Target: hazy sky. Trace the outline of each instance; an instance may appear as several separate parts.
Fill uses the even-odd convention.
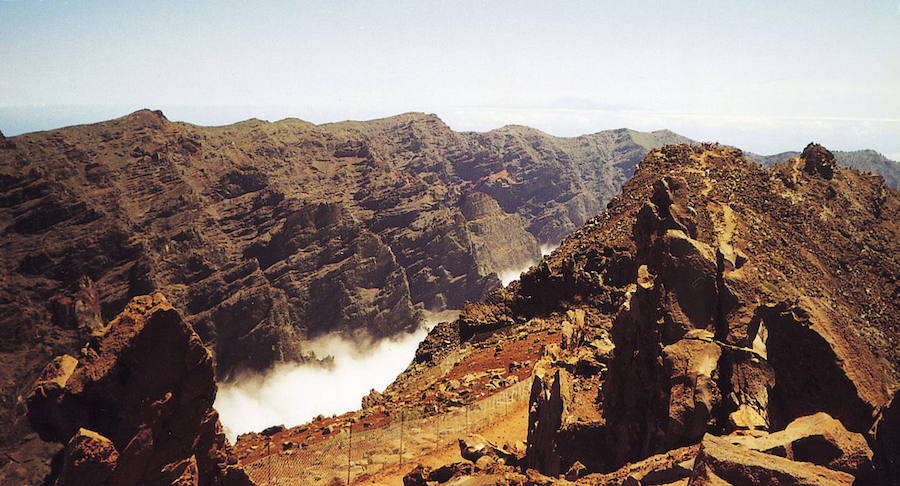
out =
[[[216,125],[252,117],[272,120],[293,116],[316,122],[372,118],[410,111],[435,112],[456,130],[486,130],[510,123],[527,124],[556,135],[574,135],[625,126],[642,130],[667,128],[699,140],[721,141],[763,154],[801,148],[812,139],[835,149],[873,148],[900,160],[900,5],[897,0],[815,1],[551,1],[246,1],[0,0],[0,128],[6,135],[116,117],[142,107],[162,109],[170,119]]]

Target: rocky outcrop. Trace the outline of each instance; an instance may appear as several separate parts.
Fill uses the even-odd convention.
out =
[[[832,151],[836,164],[840,167],[869,172],[883,177],[887,186],[894,189],[900,188],[900,162],[892,160],[873,150],[844,151]],[[765,156],[744,152],[747,159],[761,164],[765,166],[772,166],[799,157],[801,153],[794,151]]]
[[[810,463],[794,461],[733,445],[722,439],[707,435],[702,442],[688,486],[714,485],[718,486],[729,485],[738,486],[769,485],[773,484],[784,485],[822,486],[849,485],[854,484],[854,477],[849,474],[832,470]]]
[[[734,436],[726,438],[732,443],[796,461],[813,463],[835,470],[846,472],[864,482],[872,481],[872,452],[863,435],[847,431],[841,423],[824,413],[818,413],[814,415],[799,418],[789,424],[784,430],[759,437],[749,436]]]
[[[835,167],[830,152],[812,144],[803,156],[767,170],[745,161],[738,150],[716,145],[679,146],[652,151],[606,212],[580,229],[518,282],[463,310],[457,324],[461,341],[478,340],[511,326],[541,321],[558,323],[562,346],[548,345],[536,367],[529,422],[529,465],[552,477],[566,473],[568,464],[585,466],[585,480],[598,473],[613,478],[653,457],[660,461],[670,452],[711,440],[710,452],[691,469],[696,484],[766,484],[817,484],[821,481],[877,483],[890,466],[891,446],[879,445],[878,434],[893,437],[889,389],[897,381],[900,357],[894,344],[900,337],[894,321],[900,310],[893,291],[900,264],[898,257],[900,195],[874,176]],[[575,306],[589,315],[589,325],[575,327],[567,312]],[[886,426],[871,429],[879,412]],[[586,420],[588,406],[600,416]],[[604,332],[612,339],[604,346]]]
[[[818,175],[826,179],[831,179],[837,166],[835,158],[833,154],[819,144],[811,143],[801,153],[799,158],[803,165],[803,170],[811,174]]]
[[[900,485],[900,400],[896,391],[890,402],[881,409],[877,420],[873,428],[873,432],[876,452],[875,460],[884,483],[893,486]]]
[[[67,355],[60,356],[49,364],[32,388],[27,400],[29,420],[44,440],[66,443],[52,483],[58,486],[98,484],[119,485],[155,485],[184,484],[209,485],[248,485],[252,484],[235,462],[213,407],[216,391],[211,356],[198,337],[161,294],[135,298],[95,341],[87,345],[78,359]]]
[[[530,467],[550,476],[557,476],[566,471],[570,464],[564,464],[572,459],[563,456],[563,429],[574,424],[572,412],[574,407],[571,378],[565,370],[559,369],[551,376],[542,377],[535,376],[532,387],[530,400],[527,443],[526,464]]]

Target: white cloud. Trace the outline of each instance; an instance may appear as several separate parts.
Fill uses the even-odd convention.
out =
[[[375,342],[371,338],[348,339],[335,335],[326,336],[312,342],[309,349],[315,351],[317,356],[334,356],[330,366],[318,364],[280,363],[266,373],[253,375],[245,374],[228,383],[220,383],[215,405],[226,433],[232,441],[240,434],[252,431],[260,431],[269,426],[282,424],[289,427],[305,423],[320,414],[328,416],[359,409],[361,400],[372,388],[383,391],[411,361],[418,344],[425,336],[430,325],[425,325],[415,332]]]

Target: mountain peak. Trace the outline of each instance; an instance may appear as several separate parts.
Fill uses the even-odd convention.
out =
[[[818,144],[811,142],[805,148],[799,157],[804,163],[803,170],[808,173],[820,175],[826,179],[831,179],[837,166],[834,155],[824,147]]]
[[[158,127],[169,122],[161,110],[152,110],[147,108],[143,108],[117,119],[112,121],[118,121],[141,126],[151,126]]]

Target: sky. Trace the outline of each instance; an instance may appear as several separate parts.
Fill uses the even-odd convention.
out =
[[[837,150],[872,148],[900,161],[900,4],[899,0],[814,1],[798,0],[568,1],[341,1],[315,2],[280,0],[256,1],[0,0],[0,129],[7,135],[114,118],[144,107],[163,110],[169,119],[207,125],[229,123],[253,117],[274,121],[289,116],[319,123],[349,119],[369,119],[410,111],[435,113],[456,130],[488,130],[508,124],[526,124],[554,135],[571,136],[622,127],[644,130],[669,129],[697,140],[718,141],[763,154],[800,149],[813,140]]]

